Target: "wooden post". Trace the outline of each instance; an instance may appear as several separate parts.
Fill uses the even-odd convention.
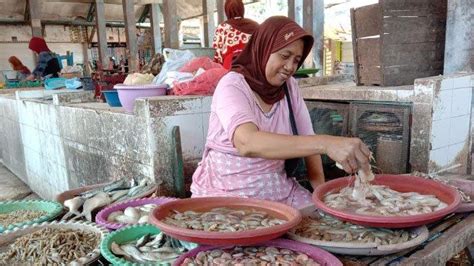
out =
[[[163,7],[164,27],[165,43],[165,47],[169,48],[178,49],[179,47],[179,31],[178,24],[177,5],[175,0],[163,0]]]
[[[296,9],[295,0],[288,0],[288,17],[293,20],[296,21]]]
[[[303,0],[303,27],[308,33],[312,34],[315,40],[313,47],[313,59],[314,67],[320,70],[317,75],[320,76],[324,73],[323,67],[324,63],[323,53],[324,51],[324,0]]]
[[[203,16],[203,21],[202,19],[203,25],[203,29],[204,47],[211,47],[214,36],[215,31],[214,12],[216,5],[216,4],[215,0],[202,0]]]
[[[108,63],[107,50],[107,37],[106,28],[105,13],[104,0],[95,0],[96,9],[95,7],[95,9],[97,36],[99,55],[100,65],[103,70],[107,65]]]
[[[161,15],[161,11],[159,5],[160,4],[151,4],[151,23],[153,38],[153,44],[154,52],[157,53],[161,53],[162,51],[162,39],[160,25]]]
[[[355,23],[355,12],[354,8],[351,8],[350,11],[351,24],[352,40],[353,53],[354,65],[354,70],[355,82],[357,85],[361,85],[358,71],[359,69],[358,62],[358,58],[357,56],[358,52],[357,45],[358,47],[357,39],[357,35]]]
[[[87,40],[86,41],[82,43],[83,61],[83,72],[84,76],[90,77],[90,73],[91,67],[90,69],[89,61],[88,50],[89,48]]]
[[[444,75],[462,72],[474,72],[474,36],[473,32],[474,24],[474,5],[472,0],[461,0],[457,1],[449,0],[447,4],[446,39],[445,38],[444,59]]]
[[[226,20],[225,16],[224,3],[225,0],[216,0],[216,5],[218,17],[218,24],[220,24]]]
[[[128,59],[129,72],[132,73],[139,70],[138,67],[138,62],[137,58],[138,52],[137,46],[136,25],[134,7],[134,0],[122,0],[124,16],[125,20],[125,28],[127,40],[126,56]]]
[[[41,13],[42,3],[41,1],[33,0],[28,0],[29,10],[30,14],[30,18],[32,33],[32,37],[43,37],[41,21]]]

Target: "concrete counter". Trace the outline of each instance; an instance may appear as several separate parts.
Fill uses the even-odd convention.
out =
[[[51,199],[62,191],[78,187],[117,179],[127,176],[150,177],[162,184],[159,191],[163,195],[170,195],[174,194],[171,156],[173,148],[171,144],[171,129],[175,126],[180,126],[183,153],[189,177],[201,155],[207,130],[207,122],[209,114],[210,97],[175,97],[167,96],[137,99],[134,114],[127,114],[123,108],[110,107],[105,103],[95,102],[92,91],[42,90],[23,90],[15,92],[15,98],[10,94],[0,95],[0,123],[4,126],[0,127],[0,159],[4,165],[31,187],[41,197]]]
[[[474,123],[471,123],[472,93],[474,86],[474,73],[466,73],[417,79],[413,86],[384,87],[372,86],[357,86],[352,82],[345,81],[337,83],[314,86],[308,82],[299,82],[303,96],[307,100],[361,101],[407,103],[412,103],[410,154],[409,161],[413,170],[423,172],[434,173],[448,171],[461,174],[471,173],[471,163],[472,137],[474,130]]]

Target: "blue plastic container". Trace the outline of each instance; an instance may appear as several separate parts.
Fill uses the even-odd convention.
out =
[[[96,89],[94,87],[94,83],[91,77],[84,77],[82,78],[81,79],[81,80],[83,84],[83,89],[86,90],[92,90]]]
[[[61,88],[66,87],[66,83],[65,85],[66,79],[64,78],[46,78],[44,82],[44,86],[46,90],[53,90]]]
[[[115,90],[108,90],[106,91],[102,91],[102,92],[104,95],[107,103],[112,107],[122,107],[121,103],[118,96],[118,92]]]

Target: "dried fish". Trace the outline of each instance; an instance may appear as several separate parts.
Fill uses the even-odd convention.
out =
[[[17,238],[13,243],[11,243],[6,251],[0,254],[0,261],[3,263],[16,265],[20,262],[31,265],[42,265],[63,264],[77,260],[89,254],[98,246],[100,239],[100,235],[96,233],[73,229],[44,228],[34,232],[34,233]]]
[[[94,189],[80,194],[75,198],[65,201],[64,204],[68,209],[68,213],[61,218],[61,220],[74,219],[85,217],[88,221],[92,221],[92,212],[96,209],[112,203],[132,199],[156,186],[156,183],[146,177],[137,183],[133,178],[129,183],[126,178],[119,180],[100,188]],[[82,208],[82,212],[78,211]],[[142,219],[143,223],[146,220]]]
[[[417,237],[417,235],[405,230],[395,230],[380,228],[374,228],[357,225],[341,221],[329,215],[319,213],[308,217],[304,217],[298,226],[294,228],[291,232],[299,236],[315,240],[336,242],[353,243],[376,243],[380,245],[397,244],[406,242]]]
[[[12,224],[16,224],[24,222],[33,220],[43,216],[47,215],[47,211],[33,210],[16,210],[18,211],[14,211],[5,213],[0,213],[0,227],[1,225],[4,229],[5,228]]]
[[[177,211],[172,215],[165,218],[164,222],[178,227],[196,230],[218,232],[233,232],[258,229],[283,224],[288,221],[269,216],[266,212],[253,210],[237,210],[229,208],[215,208],[206,212],[186,211],[182,213]]]
[[[228,249],[216,249],[200,252],[194,257],[185,259],[182,265],[259,265],[263,266],[278,265],[298,265],[319,266],[320,264],[305,254],[287,249],[272,247],[266,247],[236,247]]]
[[[168,263],[172,262],[183,253],[187,251],[179,242],[168,236],[161,233],[154,235],[147,234],[140,238],[132,241],[121,244],[120,245],[114,242],[111,245],[111,251],[117,256],[121,257],[126,260],[132,262],[145,263],[149,262]]]

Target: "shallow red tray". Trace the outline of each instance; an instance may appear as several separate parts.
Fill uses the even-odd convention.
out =
[[[158,227],[166,234],[178,239],[201,244],[216,245],[250,245],[259,243],[279,237],[298,224],[302,218],[301,213],[296,209],[281,203],[263,200],[243,198],[227,197],[201,197],[199,198],[191,198],[172,201],[159,206],[153,210],[149,218],[150,222]],[[200,212],[204,212],[219,207],[225,207],[235,209],[253,209],[263,211],[276,218],[287,220],[288,222],[281,225],[260,229],[237,232],[208,232],[181,228],[161,222],[163,219],[169,216],[172,210],[182,212],[190,210]]]
[[[430,223],[438,220],[446,215],[455,211],[460,203],[461,198],[458,192],[454,189],[439,182],[414,176],[396,175],[376,175],[375,179],[373,183],[379,185],[385,185],[400,192],[417,192],[421,194],[431,194],[436,196],[449,205],[445,208],[431,213],[408,216],[372,216],[355,214],[331,208],[325,205],[322,198],[329,192],[338,191],[348,185],[350,177],[340,178],[325,183],[317,187],[313,193],[313,200],[317,208],[342,220],[366,226],[393,228],[404,228],[418,226]]]

